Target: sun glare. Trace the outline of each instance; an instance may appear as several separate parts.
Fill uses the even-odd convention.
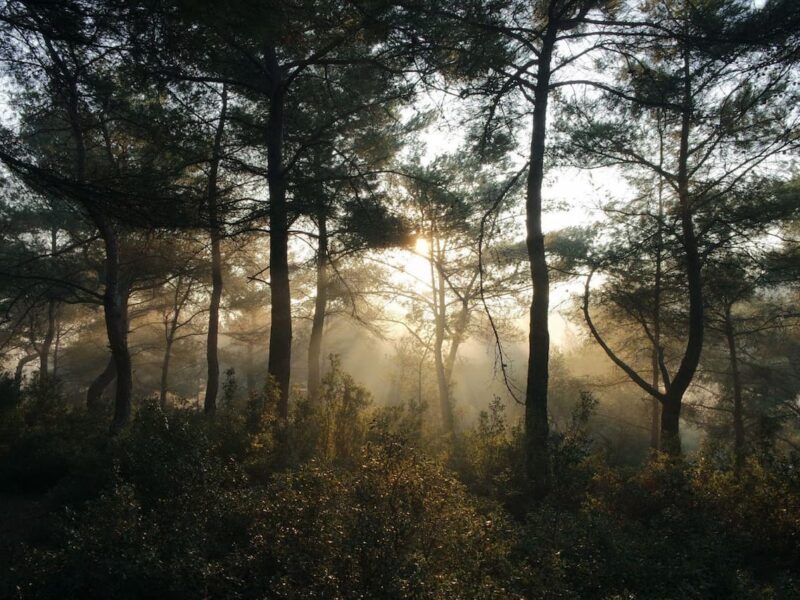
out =
[[[429,252],[429,245],[428,240],[422,237],[418,237],[415,244],[415,251],[419,254],[427,256]]]

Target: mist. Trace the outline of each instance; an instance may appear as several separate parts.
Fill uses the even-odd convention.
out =
[[[8,0],[0,6],[0,460],[0,598],[389,598],[800,598],[800,313],[800,5],[794,0],[322,0],[212,1]]]

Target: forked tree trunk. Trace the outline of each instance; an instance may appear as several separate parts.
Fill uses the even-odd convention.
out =
[[[688,52],[684,53],[684,89],[678,162],[678,174],[677,181],[680,223],[689,296],[689,328],[687,342],[681,362],[662,402],[661,437],[660,447],[662,451],[671,454],[680,454],[681,448],[679,420],[683,398],[695,374],[702,352],[704,333],[704,315],[702,281],[702,265],[693,220],[693,214],[689,186],[689,141],[691,126],[692,100],[691,76]]]
[[[122,281],[120,266],[120,252],[118,235],[108,218],[97,206],[93,198],[83,202],[84,207],[97,228],[104,245],[105,255],[105,287],[103,295],[104,317],[109,344],[116,374],[116,385],[114,405],[114,413],[110,429],[112,434],[119,432],[129,422],[131,413],[132,378],[132,367],[128,344],[128,299],[130,291],[128,284]],[[75,179],[80,185],[86,182],[86,146],[80,116],[80,99],[77,76],[73,76],[68,83],[66,107],[75,148]]]

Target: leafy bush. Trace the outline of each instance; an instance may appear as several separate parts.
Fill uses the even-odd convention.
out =
[[[523,454],[522,449],[522,436],[519,428],[509,428],[505,415],[504,406],[497,396],[489,406],[489,410],[480,412],[478,423],[474,429],[465,433],[459,443],[452,465],[471,491],[485,498],[495,499],[508,504],[518,500],[523,488],[521,467]]]
[[[462,486],[435,464],[399,444],[368,445],[351,471],[313,461],[296,471],[276,477],[264,502],[253,534],[255,563],[252,568],[265,574],[255,579],[262,584],[252,594],[280,598],[475,598],[506,597],[497,580],[510,571],[503,519],[480,514]]]
[[[552,492],[541,502],[530,501],[523,486],[521,429],[508,423],[501,404],[496,400],[471,431],[463,432],[452,454],[442,452],[441,439],[426,435],[424,405],[371,408],[369,395],[334,363],[316,402],[297,401],[286,424],[276,418],[274,388],[269,386],[246,404],[225,403],[212,421],[188,407],[163,412],[156,402],[143,402],[128,430],[109,439],[105,421],[58,403],[57,388],[33,387],[10,413],[0,441],[0,482],[5,490],[37,494],[37,511],[49,507],[55,516],[34,536],[13,539],[11,577],[0,580],[0,596],[28,598],[648,598],[685,597],[787,598],[800,596],[800,583],[792,568],[800,558],[800,481],[797,458],[752,460],[738,478],[708,454],[691,461],[655,455],[643,468],[614,468],[592,450],[588,424],[595,402],[583,394],[564,430],[552,434]]]

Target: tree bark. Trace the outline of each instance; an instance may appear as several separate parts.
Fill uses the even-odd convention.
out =
[[[118,433],[130,422],[132,391],[132,366],[128,343],[128,308],[129,286],[121,280],[118,238],[112,227],[106,223],[100,227],[106,250],[106,285],[103,300],[106,328],[110,347],[116,370],[116,385],[113,416],[111,426],[111,433]]]
[[[53,378],[58,377],[59,368],[60,348],[61,347],[62,331],[60,323],[57,323],[56,329],[56,333],[53,350],[52,370],[52,374]]]
[[[47,327],[45,336],[39,349],[39,357],[40,365],[39,372],[42,379],[46,378],[50,375],[49,362],[50,352],[55,338],[56,330],[56,307],[57,303],[54,299],[48,300],[47,313]]]
[[[650,397],[650,415],[651,419],[650,426],[650,445],[651,449],[658,450],[660,446],[660,418],[661,406],[660,401],[656,398]],[[652,384],[655,389],[659,389],[660,385],[660,380],[657,351],[653,349],[652,364]]]
[[[525,406],[525,466],[527,479],[533,494],[538,496],[545,495],[549,486],[549,469],[548,446],[549,429],[548,416],[549,339],[549,278],[542,227],[542,190],[544,175],[544,156],[546,145],[547,106],[548,102],[551,62],[556,36],[556,29],[552,23],[545,32],[538,61],[537,81],[534,96],[533,124],[526,198],[527,253],[530,264],[533,295],[530,311],[529,357]]]
[[[681,451],[681,447],[679,433],[679,421],[682,404],[679,398],[669,396],[661,403],[661,419],[660,423],[661,433],[661,451],[671,455],[679,455]]]
[[[47,378],[49,374],[49,359],[50,353],[56,334],[56,317],[57,301],[51,298],[48,302],[47,309],[47,329],[41,346],[39,350],[40,366],[39,372],[41,378]],[[57,228],[51,228],[51,241],[50,248],[51,254],[55,255],[57,248]]]
[[[116,377],[116,363],[113,357],[110,357],[105,369],[96,377],[88,387],[86,399],[87,403],[87,409],[91,411],[99,409],[102,405],[102,396],[104,391]]]
[[[15,385],[17,390],[20,390],[22,385],[24,367],[29,363],[39,358],[39,353],[33,353],[24,356],[19,360],[16,366],[15,371],[14,379]]]
[[[212,287],[209,305],[209,315],[206,350],[207,358],[207,382],[204,401],[204,412],[208,415],[213,415],[216,410],[218,393],[220,382],[220,374],[218,352],[219,312],[223,287],[221,248],[221,226],[219,217],[218,194],[218,173],[221,156],[221,146],[224,133],[227,105],[227,89],[223,84],[222,93],[222,105],[213,145],[207,191],[209,218],[209,229],[211,249],[211,265]]]
[[[270,106],[267,127],[267,141],[270,235],[271,326],[269,344],[268,372],[278,387],[278,417],[285,421],[288,417],[288,404],[291,364],[292,323],[291,316],[291,298],[288,259],[289,222],[286,196],[286,183],[282,157],[284,129],[284,87],[274,46],[269,45],[266,52],[267,70],[271,78]]]
[[[661,313],[663,262],[663,223],[664,209],[663,190],[664,182],[663,177],[659,174],[658,186],[657,211],[656,254],[653,308],[653,346],[651,358],[652,378],[652,384],[655,391],[660,391],[661,383],[661,363],[662,359],[661,338]],[[661,404],[659,398],[651,397],[650,447],[654,450],[660,450],[660,420]],[[660,118],[658,127],[659,137],[659,169],[663,169],[664,159],[664,144]],[[666,379],[663,384],[667,385]]]
[[[171,351],[173,343],[171,339],[167,341],[162,362],[159,397],[159,403],[163,411],[166,407],[166,405],[168,386],[169,371],[171,356]]]
[[[679,419],[683,397],[693,378],[701,357],[704,335],[704,314],[702,280],[702,265],[693,220],[693,213],[689,188],[689,170],[688,165],[692,107],[691,73],[688,51],[684,52],[684,92],[681,116],[681,125],[677,180],[680,222],[689,297],[689,329],[686,347],[679,367],[666,393],[662,406],[661,433],[661,450],[671,454],[680,454],[681,450]]]
[[[728,347],[732,381],[733,395],[734,452],[734,474],[738,478],[744,465],[745,457],[745,437],[743,411],[743,398],[741,378],[739,368],[735,331],[731,315],[731,307],[727,306],[725,313],[725,334]]]
[[[450,391],[446,373],[443,352],[447,314],[444,277],[442,271],[442,253],[440,249],[440,242],[438,238],[430,240],[429,253],[432,297],[432,304],[434,311],[434,358],[440,409],[442,433],[452,437],[454,433],[454,419]]]
[[[456,320],[447,357],[444,364],[445,375],[448,386],[452,386],[452,376],[459,348],[463,340],[469,321],[469,309],[468,302],[465,298],[462,302],[462,307]]]
[[[328,243],[327,222],[323,207],[319,207],[317,216],[318,226],[318,236],[316,286],[316,296],[309,343],[308,358],[308,397],[313,400],[317,398],[321,384],[321,351],[328,296]]]
[[[113,417],[110,429],[112,434],[117,433],[129,422],[131,413],[132,371],[131,360],[127,341],[128,331],[128,299],[130,291],[128,284],[121,280],[119,241],[115,228],[91,199],[82,203],[98,230],[103,241],[105,253],[105,287],[103,297],[104,317],[109,344],[116,374],[116,385]],[[84,184],[86,179],[86,147],[80,113],[80,98],[77,75],[64,73],[69,78],[66,108],[75,147],[75,179],[80,184]]]

